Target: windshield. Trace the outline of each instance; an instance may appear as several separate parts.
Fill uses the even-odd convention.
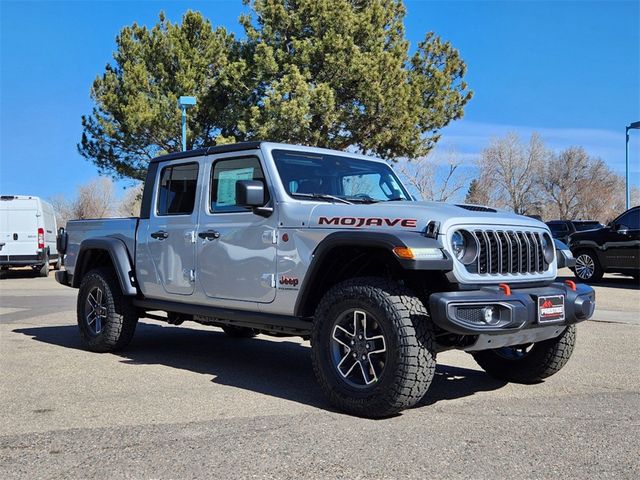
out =
[[[351,202],[374,203],[372,202],[399,200],[411,200],[410,196],[401,184],[391,168],[384,163],[335,155],[293,151],[275,150],[272,153],[277,168],[287,193],[292,196],[301,198],[308,197],[330,200],[345,200]]]
[[[602,226],[603,225],[598,222],[578,222],[574,223],[576,230],[577,231],[583,231],[597,229],[601,228]]]

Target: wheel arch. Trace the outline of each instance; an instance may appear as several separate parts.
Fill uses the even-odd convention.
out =
[[[418,238],[421,247],[431,247],[440,248],[436,240],[416,234],[399,234],[384,232],[336,232],[329,235],[317,245],[297,298],[294,312],[297,317],[311,317],[323,294],[332,286],[346,279],[363,276],[379,276],[400,279],[408,277],[417,270],[436,270],[445,271],[451,269],[450,258],[428,262],[399,259],[393,252],[394,247],[408,247],[415,244]]]
[[[104,237],[85,239],[80,245],[74,273],[72,286],[78,289],[85,274],[92,269],[99,266],[110,268],[114,270],[123,294],[129,296],[134,296],[138,293],[135,283],[135,273],[132,261],[126,246],[122,241],[116,238]]]

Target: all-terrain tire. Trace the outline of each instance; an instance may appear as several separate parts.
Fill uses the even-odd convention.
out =
[[[576,266],[572,268],[577,279],[587,282],[598,282],[603,276],[604,272],[595,253],[589,250],[582,250],[575,253]]]
[[[537,383],[555,374],[565,366],[572,354],[576,339],[576,325],[569,325],[560,336],[533,344],[530,350],[518,359],[515,353],[515,349],[508,350],[500,349],[479,351],[472,354],[478,365],[490,375],[498,379],[510,382],[528,384]]]
[[[313,368],[320,386],[332,405],[348,413],[364,417],[375,418],[387,417],[416,404],[426,393],[434,376],[436,363],[432,326],[429,315],[424,305],[408,288],[395,282],[375,277],[364,277],[345,281],[331,288],[321,300],[316,310],[311,338]],[[383,333],[387,355],[380,376],[372,385],[357,388],[349,384],[341,375],[333,357],[334,328],[341,317],[347,319],[350,311],[360,311],[370,315]]]
[[[97,352],[108,352],[120,350],[129,344],[134,334],[138,320],[138,314],[128,298],[123,295],[119,283],[112,270],[105,268],[98,268],[88,272],[82,280],[79,290],[77,302],[77,320],[82,341],[89,350]],[[98,290],[102,292],[100,296],[102,307],[103,317],[100,321],[100,330],[95,329],[96,321],[91,322],[88,316],[92,310],[89,304],[89,296],[93,295],[94,300],[98,297]]]
[[[229,337],[236,338],[251,338],[256,337],[257,333],[254,329],[245,327],[234,326],[230,325],[226,325],[221,328]]]

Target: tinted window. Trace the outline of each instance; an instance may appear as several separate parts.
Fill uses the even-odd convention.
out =
[[[640,229],[640,209],[634,209],[624,214],[618,219],[615,221],[616,225],[621,225],[633,230]]]
[[[198,170],[198,163],[185,164],[168,166],[162,169],[158,195],[157,208],[157,215],[188,215],[192,213],[194,206],[196,193]]]
[[[265,187],[265,204],[268,200],[268,192],[263,171],[257,157],[244,157],[242,158],[226,159],[216,161],[212,170],[210,210],[214,213],[235,212],[243,212],[248,211],[246,207],[238,206],[236,202],[236,183],[240,180],[254,180],[261,181]]]
[[[565,233],[569,230],[568,229],[567,225],[563,223],[550,223],[548,225],[550,229],[553,234],[558,234]]]
[[[576,230],[577,231],[583,231],[597,229],[602,227],[602,225],[598,222],[578,222],[574,223]]]

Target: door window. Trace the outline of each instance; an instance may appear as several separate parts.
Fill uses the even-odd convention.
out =
[[[189,215],[193,212],[196,194],[198,171],[198,163],[190,163],[188,164],[171,165],[162,169],[158,194],[157,211],[157,216],[176,215]]]
[[[210,213],[217,213],[245,212],[249,209],[237,205],[236,198],[236,183],[241,180],[254,180],[261,181],[265,187],[265,203],[268,202],[268,191],[265,180],[264,174],[257,157],[244,157],[240,158],[224,159],[215,162],[212,170],[210,194]]]
[[[630,230],[636,230],[640,229],[640,209],[635,209],[627,212],[617,219],[615,223],[619,226],[623,226]]]

